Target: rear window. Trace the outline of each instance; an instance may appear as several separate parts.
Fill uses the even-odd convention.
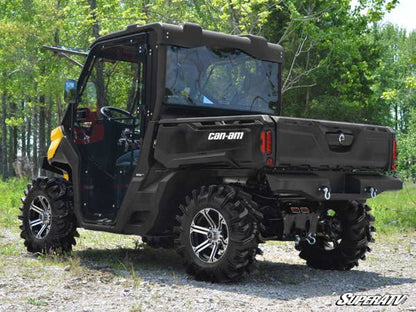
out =
[[[278,71],[279,67],[277,63],[259,60],[237,49],[219,50],[208,49],[207,47],[187,48],[168,46],[164,103],[170,105],[177,105],[224,109],[272,114],[276,113],[279,99]]]

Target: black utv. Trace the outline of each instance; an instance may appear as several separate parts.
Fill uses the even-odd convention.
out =
[[[214,281],[236,280],[248,272],[260,250],[257,246],[267,240],[291,240],[309,266],[324,269],[349,270],[365,257],[374,229],[366,200],[384,191],[401,189],[403,183],[394,176],[396,149],[392,128],[371,125],[281,117],[281,99],[283,48],[255,35],[231,35],[205,30],[195,24],[173,25],[158,23],[143,26],[132,25],[121,31],[101,37],[91,45],[78,81],[68,80],[65,86],[65,98],[69,106],[60,126],[52,131],[50,147],[43,163],[43,168],[62,176],[58,178],[39,177],[28,186],[21,210],[21,235],[29,252],[70,251],[77,235],[76,228],[142,236],[143,241],[154,247],[174,247],[183,259],[188,273],[199,279]]]

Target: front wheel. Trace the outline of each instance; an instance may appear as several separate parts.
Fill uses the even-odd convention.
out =
[[[24,240],[24,244],[29,252],[40,252],[44,253],[53,252],[66,253],[72,251],[72,245],[75,245],[75,236],[78,236],[76,229],[76,219],[73,213],[72,204],[72,188],[69,182],[61,178],[46,178],[42,177],[33,180],[33,183],[28,185],[28,190],[25,191],[26,198],[22,198],[23,205],[20,209],[22,213],[19,217],[22,223],[20,226],[21,232],[21,236]]]
[[[181,214],[176,217],[180,225],[174,228],[177,237],[175,241],[177,251],[182,256],[188,274],[192,275],[198,280],[205,280],[215,282],[233,281],[240,278],[249,271],[255,260],[255,256],[258,249],[259,237],[258,230],[257,205],[252,201],[250,196],[238,188],[230,186],[213,186],[203,187],[199,191],[194,190],[191,196],[186,198],[186,205],[180,206]]]
[[[366,252],[370,251],[369,243],[374,241],[372,234],[375,230],[372,224],[375,218],[368,212],[371,210],[369,206],[354,201],[348,202],[338,202],[331,205],[330,213],[321,218],[316,239],[316,243],[313,246],[306,242],[302,241],[297,248],[300,252],[299,256],[307,261],[307,265],[313,268],[335,270],[349,270],[358,265],[358,260],[364,260]]]

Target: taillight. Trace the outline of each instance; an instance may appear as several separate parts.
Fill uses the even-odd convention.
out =
[[[260,149],[262,153],[268,156],[271,156],[273,151],[273,134],[271,130],[264,130],[266,131],[262,131],[260,136],[261,142]],[[273,167],[274,161],[272,157],[268,157],[266,161],[267,166]]]
[[[267,155],[271,155],[272,153],[272,132],[271,130],[267,130],[266,135],[266,151]]]
[[[266,136],[265,131],[262,131],[261,134],[261,144],[260,149],[263,154],[265,153],[266,149]]]
[[[397,156],[397,143],[395,139],[393,140],[392,155],[392,170],[396,170],[397,166],[395,162],[396,162]]]

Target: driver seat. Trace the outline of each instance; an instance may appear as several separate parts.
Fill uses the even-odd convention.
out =
[[[130,151],[124,154],[117,158],[115,166],[118,173],[123,169],[128,169],[133,168],[137,165],[137,161],[139,157],[140,151],[139,149],[135,149],[132,151]]]

